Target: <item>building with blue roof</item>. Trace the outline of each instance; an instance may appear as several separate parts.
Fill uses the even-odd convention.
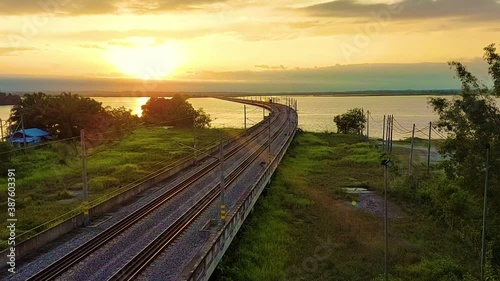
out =
[[[51,140],[52,136],[47,132],[37,128],[30,128],[28,129],[20,130],[12,134],[7,136],[7,140],[15,146],[21,146],[25,144],[28,145],[34,145],[42,143]]]

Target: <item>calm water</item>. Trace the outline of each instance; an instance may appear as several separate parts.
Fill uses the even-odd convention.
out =
[[[416,136],[423,138],[427,136],[429,122],[437,120],[437,116],[428,105],[429,96],[356,97],[323,97],[303,96],[298,97],[299,127],[305,130],[319,132],[336,130],[333,120],[334,115],[341,114],[354,107],[361,107],[371,112],[370,124],[370,137],[382,137],[382,124],[384,114],[393,114],[396,120],[394,136],[395,139],[411,136],[410,129],[415,122],[417,129]],[[214,118],[212,127],[237,127],[242,128],[244,124],[244,107],[240,104],[208,98],[197,98],[188,100],[196,108],[202,108]],[[147,102],[148,98],[136,97],[100,97],[95,99],[105,106],[119,107],[123,106],[130,109],[136,114],[141,114],[141,106]],[[247,106],[247,125],[252,125],[262,120],[262,109],[254,107]],[[0,106],[0,119],[7,120],[11,106]],[[500,104],[499,99],[496,104]]]

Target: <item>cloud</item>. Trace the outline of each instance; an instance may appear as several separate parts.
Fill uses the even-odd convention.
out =
[[[36,49],[29,47],[21,47],[17,48],[7,47],[0,47],[0,56],[10,56],[21,55],[22,52],[34,50]]]
[[[81,44],[80,47],[90,49],[94,49],[105,50],[106,48],[98,44]]]
[[[0,14],[9,15],[34,14],[52,14],[75,15],[105,14],[126,13],[134,13],[138,14],[149,13],[153,13],[165,11],[186,10],[198,9],[207,5],[226,2],[228,0],[108,0],[104,1],[100,0],[41,0],[37,1],[29,0],[2,0],[0,3]]]
[[[117,0],[108,1],[94,0],[41,0],[37,1],[29,0],[2,0],[0,3],[0,14],[9,15],[36,14],[59,14],[74,15],[97,14],[103,14],[114,13],[119,8],[115,5],[121,1]]]
[[[226,2],[226,0],[161,0],[153,1],[137,0],[128,3],[127,8],[134,13],[146,13],[177,10],[189,10],[198,9],[202,6],[218,3]]]
[[[258,68],[269,70],[286,70],[287,68],[285,66],[281,65],[277,66],[261,65],[256,65],[253,67]]]
[[[468,0],[403,0],[399,2],[391,4],[377,3],[371,4],[367,4],[354,0],[337,0],[308,6],[296,9],[306,13],[311,16],[324,17],[351,18],[361,18],[372,17],[372,13],[379,14],[388,12],[391,17],[398,20],[409,20],[439,18],[450,18],[463,19],[477,21],[498,21],[498,16],[500,13],[500,3],[495,0],[476,0],[472,1]]]
[[[214,30],[199,28],[201,29],[181,30],[170,30],[166,29],[160,30],[133,29],[124,31],[114,30],[87,30],[76,32],[53,33],[45,36],[49,36],[52,38],[56,38],[76,40],[81,40],[99,42],[108,42],[112,45],[121,45],[126,44],[128,38],[137,37],[158,38],[158,44],[161,44],[164,40],[173,39],[177,40],[195,38],[205,35]]]
[[[265,22],[243,22],[229,23],[213,27],[208,27],[177,29],[133,29],[124,31],[122,30],[96,30],[96,29],[73,32],[50,33],[44,36],[54,39],[69,39],[78,41],[82,40],[94,42],[108,42],[109,45],[131,45],[127,39],[132,37],[151,38],[157,38],[158,44],[162,44],[166,40],[181,40],[198,38],[215,34],[222,34],[226,36],[231,36],[246,41],[286,40],[299,38],[305,35],[320,36],[328,36],[334,34],[349,34],[353,31],[347,26],[336,26],[332,29],[332,23],[328,21],[280,21],[274,20]]]
[[[101,78],[76,77],[72,78],[22,77],[16,76],[0,77],[0,83],[5,91],[13,92],[22,91],[135,91],[143,89],[147,91],[163,91],[167,92],[178,91],[209,92],[219,91],[230,92],[307,92],[355,91],[362,90],[401,90],[456,89],[460,88],[460,83],[454,76],[454,72],[444,63],[418,63],[342,65],[312,68],[296,68],[279,71],[270,70],[248,71],[191,71],[176,80],[165,80],[146,83],[142,80],[132,79],[115,79],[108,75]],[[478,77],[488,77],[484,61],[477,59],[469,61],[464,61],[470,71]],[[491,80],[485,81],[491,84]]]

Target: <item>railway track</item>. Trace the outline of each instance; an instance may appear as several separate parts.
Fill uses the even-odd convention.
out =
[[[26,279],[31,281],[38,280],[52,280],[95,251],[107,243],[139,221],[197,181],[213,171],[220,164],[216,161],[211,161],[208,166],[198,171],[158,197],[133,213],[127,216],[104,231],[91,240],[84,244],[28,279]],[[263,126],[260,130],[255,130],[247,141],[238,144],[223,156],[229,158],[237,153],[248,144],[261,137],[261,133],[267,129],[267,126]],[[280,119],[278,114],[274,115],[278,115],[271,121],[273,124]]]
[[[174,222],[169,228],[164,231],[142,251],[132,259],[113,276],[108,279],[108,281],[116,281],[135,280],[142,271],[154,260],[186,229],[219,197],[221,190],[216,183],[197,203]],[[254,152],[244,160],[244,162],[231,172],[225,179],[228,186],[235,182],[242,173],[267,149],[267,145],[263,144]],[[283,125],[271,136],[274,141],[278,135],[284,130],[285,126]]]

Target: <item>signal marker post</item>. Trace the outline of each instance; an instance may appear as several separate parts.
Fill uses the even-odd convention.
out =
[[[268,160],[269,166],[271,163],[271,131],[271,116],[269,113],[268,118]]]
[[[90,224],[89,211],[88,193],[86,163],[86,156],[85,137],[85,133],[84,129],[81,129],[80,132],[82,156],[82,181],[84,200],[83,204],[84,214],[84,226],[88,226]]]
[[[384,115],[383,120],[383,130],[382,134],[383,132],[382,139],[382,148],[385,152],[385,147],[386,141],[385,143],[386,127],[386,115]]]
[[[223,173],[224,169],[223,165],[224,161],[223,144],[222,138],[221,136],[220,147],[220,154],[219,158],[220,162],[220,185],[221,193],[220,191],[221,197],[220,213],[221,221],[221,225],[223,226],[225,222],[226,218],[226,214],[225,195],[225,188],[224,175]]]

